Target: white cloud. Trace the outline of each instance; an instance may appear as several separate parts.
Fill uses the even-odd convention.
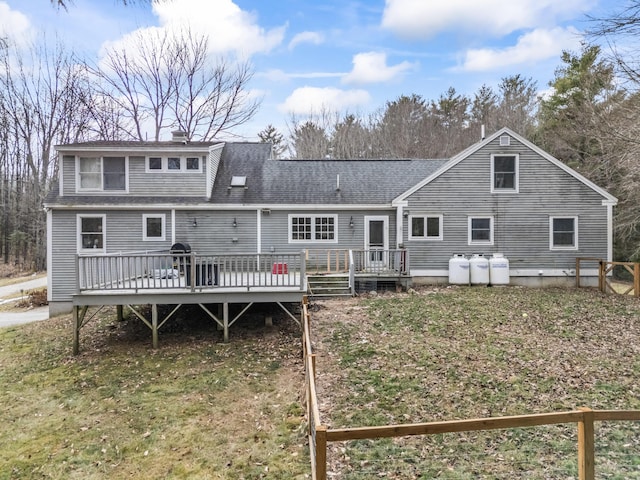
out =
[[[321,88],[304,86],[295,90],[278,108],[282,112],[297,115],[307,115],[327,111],[332,112],[352,109],[368,104],[371,99],[370,95],[367,91],[359,89],[346,90],[330,87]]]
[[[443,31],[482,33],[491,36],[502,36],[521,29],[528,29],[554,25],[559,21],[576,18],[580,12],[585,12],[596,3],[595,0],[485,0],[481,1],[471,0],[449,0],[441,2],[420,0],[386,0],[382,21],[382,26],[405,38],[427,38]]]
[[[222,54],[233,52],[244,57],[257,53],[268,52],[283,42],[286,25],[268,30],[259,25],[256,16],[252,13],[241,10],[232,0],[173,0],[171,1],[153,1],[153,11],[157,17],[161,26],[173,31],[189,26],[195,34],[208,34],[211,52]]]
[[[318,45],[324,42],[324,36],[316,32],[306,31],[295,35],[288,45],[289,50],[293,50],[296,46],[302,43],[310,43],[316,45]]]
[[[316,72],[294,73],[288,73],[279,69],[272,69],[256,74],[256,77],[261,77],[273,82],[286,82],[292,79],[306,79],[329,78],[343,77],[346,74],[342,72]]]
[[[7,37],[13,41],[20,42],[24,40],[26,36],[30,36],[32,27],[28,17],[19,11],[10,9],[12,8],[6,2],[0,2],[0,38]],[[44,8],[51,8],[50,6],[45,4]]]
[[[368,52],[356,54],[353,58],[353,70],[342,79],[343,83],[350,84],[355,84],[378,83],[388,82],[397,78],[407,71],[413,68],[414,64],[406,61],[396,65],[388,66],[386,54],[382,52]]]
[[[550,30],[538,29],[532,31],[521,36],[516,45],[501,49],[473,49],[466,52],[463,63],[459,69],[467,71],[487,71],[520,64],[531,64],[551,58],[560,56],[563,50],[575,50],[579,48],[580,42],[577,31],[572,28],[563,29],[558,27]]]

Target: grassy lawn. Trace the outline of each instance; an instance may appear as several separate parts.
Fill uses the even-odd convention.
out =
[[[628,296],[602,295],[593,289],[455,288],[421,288],[415,293],[313,303],[311,313],[313,334],[316,341],[319,397],[323,421],[334,427],[348,427],[485,417],[572,410],[583,405],[595,409],[640,409],[640,300]],[[329,469],[332,478],[349,479],[387,478],[504,479],[577,479],[577,426],[569,425],[474,433],[452,434],[338,443],[329,445]],[[631,422],[621,423],[609,422],[596,424],[596,478],[640,479],[640,425]]]
[[[150,332],[138,321],[130,320],[117,324],[114,311],[102,312],[82,329],[81,355],[71,356],[71,319],[67,316],[23,326],[0,329],[0,423],[0,479],[138,479],[189,478],[208,479],[307,478],[309,462],[301,398],[302,372],[298,326],[274,315],[274,327],[265,327],[261,314],[240,321],[231,330],[231,343],[222,344],[221,335],[210,323],[196,321],[197,312],[187,310],[177,321],[166,325],[160,333],[160,349],[150,349]]]

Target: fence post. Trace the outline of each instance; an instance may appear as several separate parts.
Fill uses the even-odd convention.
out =
[[[640,263],[634,263],[634,296],[639,297],[640,297]]]
[[[601,259],[599,262],[599,269],[598,278],[599,290],[604,293],[605,293],[605,265],[604,263]]]
[[[315,435],[316,439],[315,443],[316,453],[315,451],[316,465],[316,480],[326,480],[327,466],[327,429],[326,425],[316,425]]]
[[[580,288],[580,258],[578,257],[576,257],[576,265],[575,269],[576,277],[576,288]]]
[[[579,480],[595,480],[594,425],[594,413],[590,408],[582,407],[578,409],[583,412],[582,421],[578,422],[578,460]]]

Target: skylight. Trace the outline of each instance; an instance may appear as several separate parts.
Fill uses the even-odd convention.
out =
[[[245,187],[246,185],[246,176],[232,176],[231,183],[231,187]]]

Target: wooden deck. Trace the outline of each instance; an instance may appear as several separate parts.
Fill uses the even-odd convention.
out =
[[[229,327],[254,303],[276,303],[299,325],[299,320],[286,308],[285,303],[300,303],[307,292],[307,270],[331,272],[339,271],[347,276],[352,292],[356,277],[408,277],[408,252],[404,250],[343,250],[338,251],[326,251],[320,255],[311,255],[307,252],[283,254],[209,255],[180,253],[82,255],[77,257],[77,293],[72,296],[74,321],[74,353],[78,353],[80,329],[94,316],[88,314],[89,307],[118,306],[118,317],[122,316],[123,306],[127,307],[151,329],[154,348],[158,343],[158,331],[182,305],[197,304],[223,330],[225,342],[229,337]],[[158,305],[176,305],[165,319],[158,318]],[[244,309],[234,318],[229,317],[229,304],[244,304]],[[146,318],[138,306],[151,304],[151,318]]]
[[[80,329],[93,317],[88,314],[89,307],[111,305],[118,305],[118,315],[122,317],[122,310],[125,305],[151,330],[154,349],[158,346],[158,331],[182,305],[197,304],[222,329],[225,342],[229,337],[229,329],[248,308],[255,303],[276,303],[294,320],[299,323],[298,319],[286,308],[285,303],[301,303],[306,291],[303,254],[261,255],[222,255],[168,254],[77,256],[78,292],[72,297],[73,305],[74,329],[73,352],[78,354]],[[158,305],[176,305],[166,318],[158,318]],[[245,304],[240,314],[232,319],[229,314],[229,304]],[[147,318],[138,306],[151,304],[151,318]]]

